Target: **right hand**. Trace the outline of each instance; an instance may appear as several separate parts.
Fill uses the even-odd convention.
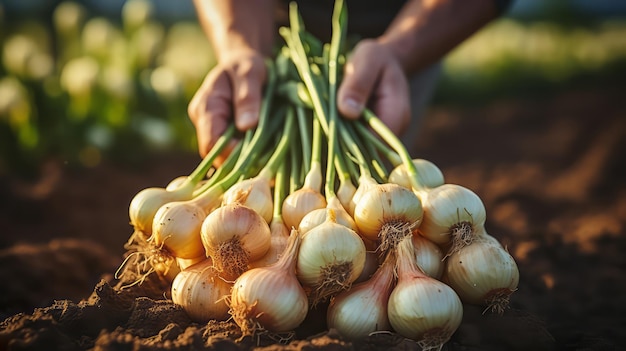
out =
[[[211,149],[219,137],[223,134],[233,117],[237,130],[245,131],[257,126],[263,93],[263,87],[267,74],[264,56],[258,52],[250,50],[241,52],[233,52],[225,57],[208,73],[200,87],[191,100],[188,107],[188,114],[196,130],[200,155],[204,157]],[[216,163],[221,164],[235,143],[231,143],[230,147],[223,153]]]

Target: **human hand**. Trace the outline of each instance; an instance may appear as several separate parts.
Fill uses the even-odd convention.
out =
[[[204,157],[211,149],[217,140],[224,132],[233,117],[237,130],[245,131],[257,125],[261,106],[263,85],[267,74],[264,56],[258,52],[250,50],[230,54],[218,63],[207,75],[202,84],[191,100],[188,107],[188,114],[196,130],[200,155]],[[229,150],[225,151],[217,161],[218,164],[222,162]]]
[[[400,62],[394,55],[390,48],[372,39],[367,39],[360,42],[354,49],[345,66],[343,79],[338,91],[337,101],[339,112],[347,118],[356,119],[360,117],[364,108],[368,107],[398,136],[408,124],[410,119],[410,103],[408,82]]]

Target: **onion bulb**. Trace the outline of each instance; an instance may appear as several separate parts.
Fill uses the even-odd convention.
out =
[[[425,274],[433,278],[440,279],[444,269],[444,255],[441,249],[434,243],[417,233],[412,236],[412,241],[414,249],[417,265]]]
[[[295,264],[298,250],[301,239],[297,232],[293,230],[289,238],[288,245],[278,261],[270,266],[250,269],[237,278],[234,283],[230,300],[230,312],[234,320],[240,327],[244,334],[254,333],[259,327],[263,330],[277,333],[290,331],[300,325],[306,317],[308,310],[308,299],[306,293],[296,277],[295,272]]]
[[[388,183],[384,184],[377,184],[370,186],[368,191],[363,193],[355,208],[354,219],[362,236],[370,240],[381,240],[381,249],[384,251],[395,246],[397,242],[406,236],[412,235],[412,231],[419,225],[423,214],[421,202],[414,192],[397,184]]]
[[[471,243],[474,234],[483,229],[486,218],[486,211],[482,200],[472,191],[462,186],[454,184],[445,184],[435,188],[417,192],[424,209],[424,216],[419,228],[422,235],[438,245],[450,245],[448,254],[454,252],[465,245]]]
[[[198,263],[183,269],[173,280],[171,289],[172,295],[172,301],[176,304],[182,306],[191,319],[197,322],[207,322],[210,320],[225,320],[229,318],[229,308],[225,301],[225,297],[229,296],[232,285],[221,278],[213,266],[211,259],[206,259]]]
[[[130,202],[129,209],[129,214],[130,222],[134,229],[143,233],[148,237],[152,234],[152,226],[154,217],[157,211],[164,205],[170,202],[187,200],[191,198],[194,190],[194,184],[188,182],[185,186],[179,187],[175,190],[169,191],[164,188],[156,187],[152,187],[144,189],[137,193]]]
[[[461,301],[453,289],[442,282],[427,276],[419,269],[415,262],[414,251],[411,237],[406,237],[399,242],[396,253],[397,257],[397,267],[398,281],[390,296],[388,304],[388,315],[391,326],[398,333],[403,336],[417,341],[423,350],[430,349],[440,350],[443,344],[448,341],[462,321],[463,309]]]
[[[343,290],[348,289],[359,276],[364,268],[366,251],[363,241],[356,232],[336,222],[333,209],[327,209],[329,213],[326,221],[320,225],[315,227],[303,235],[297,261],[297,276],[302,283],[311,289],[312,301],[314,305]]]
[[[165,249],[168,253],[177,258],[190,259],[198,257],[204,254],[204,250],[200,236],[200,230],[203,222],[206,216],[205,210],[191,201],[177,201],[171,202],[159,208],[154,217],[152,239],[154,244],[159,248]]]
[[[310,212],[316,209],[325,208],[327,204],[325,198],[320,192],[322,180],[321,171],[321,164],[317,162],[312,165],[306,177],[304,185],[299,189],[289,194],[284,200],[282,206],[282,213],[283,219],[288,228],[298,228],[303,217]]]
[[[515,260],[501,244],[494,238],[486,233],[476,235],[472,243],[460,249],[447,258],[444,279],[457,293],[464,302],[477,305],[485,306],[492,311],[502,313],[508,305],[510,295],[517,289],[519,281],[519,271]]]
[[[268,223],[255,211],[239,203],[232,203],[218,208],[208,215],[201,226],[201,240],[207,255],[211,257],[218,271],[223,272],[229,277],[236,277],[248,269],[248,264],[263,257],[267,252],[271,244],[271,233]]]
[[[412,161],[417,171],[417,178],[420,185],[425,188],[433,188],[444,184],[444,176],[440,169],[433,163],[424,159],[413,159]],[[388,182],[397,184],[409,189],[412,189],[411,180],[406,169],[406,166],[402,163],[395,167],[390,173],[388,178]]]
[[[246,179],[235,184],[226,191],[223,196],[223,203],[228,204],[238,202],[254,210],[258,213],[265,219],[267,223],[270,223],[272,219],[273,213],[272,214],[273,205],[271,189],[271,180],[265,177],[259,176],[247,179]]]
[[[352,340],[363,339],[371,333],[378,331],[390,330],[387,309],[388,302],[395,280],[395,272],[394,268],[395,258],[389,253],[383,263],[369,280],[354,285],[348,290],[342,292],[333,298],[329,306],[327,316],[327,327],[336,329],[344,336]]]
[[[270,224],[270,228],[271,238],[270,247],[265,255],[261,258],[250,263],[250,268],[265,267],[277,262],[280,256],[284,251],[288,243],[290,232],[279,217],[275,217]]]
[[[369,192],[370,187],[374,186],[378,184],[374,178],[370,175],[364,173],[359,176],[359,185],[350,200],[347,207],[344,206],[350,215],[354,216],[355,209],[361,198],[365,193]]]
[[[300,222],[298,229],[299,233],[303,235],[314,227],[318,226],[326,221],[328,213],[327,208],[332,208],[334,211],[336,222],[349,228],[355,231],[358,231],[356,224],[353,219],[344,208],[337,196],[333,196],[328,199],[327,207],[323,208],[315,209],[304,216]]]

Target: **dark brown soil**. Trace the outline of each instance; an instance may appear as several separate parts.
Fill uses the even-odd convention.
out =
[[[480,308],[466,305],[463,323],[445,350],[617,350],[626,348],[626,279],[626,181],[626,110],[622,91],[608,89],[568,90],[546,98],[498,100],[479,107],[432,107],[416,137],[415,155],[433,161],[443,170],[447,182],[464,185],[479,194],[487,207],[487,231],[505,244],[518,263],[521,274],[520,286],[504,316],[483,314]],[[31,183],[4,175],[0,183],[0,316],[0,350],[420,350],[416,343],[390,333],[377,334],[360,343],[350,343],[324,325],[323,307],[311,312],[290,343],[282,344],[268,336],[244,337],[232,322],[193,323],[182,310],[168,300],[167,286],[153,276],[142,285],[119,292],[113,274],[123,259],[124,244],[132,232],[127,219],[127,206],[134,193],[148,186],[163,186],[174,177],[189,172],[200,159],[194,154],[160,154],[132,167],[105,162],[93,169],[77,170],[54,160],[42,166],[41,178]]]

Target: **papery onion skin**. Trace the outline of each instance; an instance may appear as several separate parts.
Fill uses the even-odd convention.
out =
[[[436,244],[444,245],[452,242],[456,249],[463,246],[461,242],[455,243],[454,241],[465,241],[465,244],[471,242],[472,235],[485,225],[486,217],[486,211],[482,200],[472,191],[462,186],[454,184],[445,184],[438,187],[417,193],[422,201],[424,216],[419,228],[421,234]]]
[[[358,278],[364,268],[366,249],[363,241],[357,233],[348,228],[333,221],[331,215],[330,219],[303,235],[298,256],[296,270],[299,281],[315,290],[316,294],[313,298],[314,303],[318,302],[341,290],[346,289]]]
[[[445,184],[444,176],[440,169],[432,162],[424,159],[413,159],[412,161],[415,166],[417,171],[418,183],[425,188],[432,188]],[[393,169],[389,174],[388,181],[402,186],[408,189],[412,188],[411,180],[409,177],[404,164],[400,164]]]
[[[168,191],[164,188],[154,187],[150,187],[142,190],[134,196],[129,205],[129,214],[130,222],[134,229],[144,233],[148,238],[152,233],[154,216],[160,207],[170,202],[187,200],[191,197],[193,189],[192,187],[181,188],[174,191]]]
[[[372,277],[368,280],[353,286],[348,290],[342,292],[333,298],[329,306],[327,316],[327,324],[329,328],[337,329],[344,337],[353,340],[361,340],[373,332],[390,330],[391,328],[388,318],[387,307],[389,297],[395,281],[394,270],[394,259],[389,256]]]
[[[397,247],[397,259],[398,281],[390,296],[388,304],[388,316],[392,328],[401,335],[417,341],[423,349],[439,349],[447,341],[457,329],[462,321],[463,309],[461,301],[453,289],[439,280],[427,276],[416,266],[411,238],[408,237],[400,241]]]
[[[383,238],[389,227],[398,225],[403,228],[404,233],[401,233],[401,237],[408,235],[418,226],[422,219],[423,214],[421,202],[415,193],[410,190],[395,184],[388,183],[371,186],[367,192],[363,193],[355,208],[354,215],[354,219],[359,230],[359,234],[367,239],[375,241],[381,239],[384,246],[386,238]]]
[[[513,257],[498,243],[493,241],[494,238],[485,234],[480,236],[471,243],[454,253],[446,259],[446,268],[444,279],[457,293],[463,302],[476,305],[485,306],[495,312],[502,313],[508,305],[509,297],[517,289],[519,281],[519,270]]]
[[[156,213],[154,217],[152,238],[155,245],[159,248],[163,248],[172,255],[178,258],[186,259],[190,259],[198,257],[204,254],[204,250],[200,236],[200,231],[202,224],[206,217],[205,211],[200,207],[189,201],[178,201],[176,202],[171,202],[161,207]]]
[[[295,274],[294,267],[295,260],[299,246],[300,238],[295,231],[290,235],[288,245],[280,259],[274,264],[267,267],[250,269],[237,278],[233,286],[230,305],[233,318],[237,324],[241,327],[244,334],[252,332],[259,326],[264,330],[277,333],[289,331],[299,326],[305,320],[309,307],[307,295],[297,279]]]
[[[302,219],[310,212],[317,209],[323,208],[327,205],[325,197],[319,192],[315,190],[307,188],[302,188],[287,196],[284,200],[282,207],[282,211],[283,219],[288,228],[298,228]]]
[[[208,215],[201,226],[201,241],[206,251],[206,255],[212,258],[215,265],[220,272],[224,271],[230,277],[237,276],[247,269],[249,263],[259,259],[265,255],[271,246],[271,232],[268,223],[255,211],[239,203],[232,203],[218,208]]]
[[[313,228],[325,222],[326,221],[328,212],[326,208],[321,208],[312,211],[305,215],[300,222],[298,229],[301,235],[305,234],[307,232]],[[352,218],[343,208],[335,209],[336,218],[336,222],[349,228],[354,231],[358,230],[356,224]]]
[[[260,177],[256,177],[243,180],[230,187],[223,195],[223,203],[228,204],[238,202],[254,210],[258,213],[269,223],[271,222],[273,215],[273,202],[270,184],[267,179]]]
[[[270,247],[263,257],[250,263],[250,268],[266,267],[277,262],[280,256],[287,246],[290,232],[281,220],[275,220],[270,223],[271,239]]]
[[[440,279],[444,271],[444,253],[437,245],[415,232],[412,237],[417,266],[427,275],[436,279]]]
[[[226,320],[230,317],[229,312],[229,308],[224,298],[230,294],[232,285],[221,278],[213,267],[213,265],[210,259],[205,260],[182,270],[173,280],[171,289],[172,295],[172,301],[176,304],[182,306],[191,319],[197,322],[204,323],[210,320]]]

